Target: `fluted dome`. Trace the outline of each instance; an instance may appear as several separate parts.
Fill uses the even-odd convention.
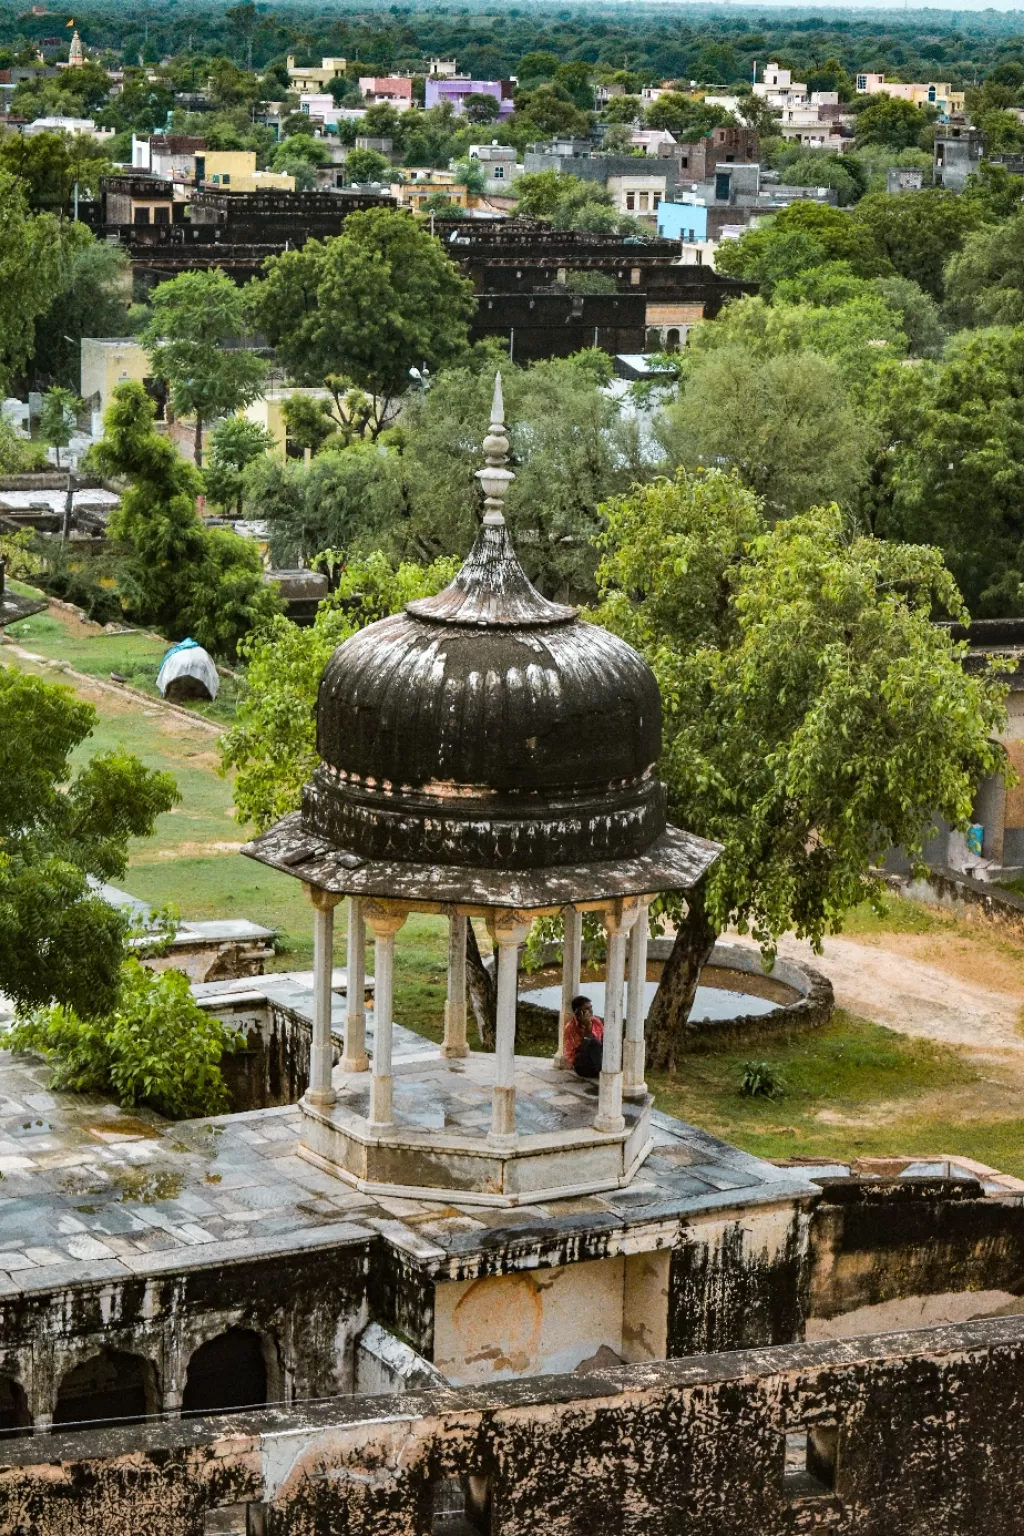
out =
[[[635,856],[645,851],[665,828],[665,792],[654,771],[661,744],[661,707],[657,683],[647,663],[626,643],[538,594],[517,560],[494,495],[474,547],[458,576],[446,590],[360,631],[337,649],[322,674],[317,707],[317,744],[321,762],[303,796],[303,821],[308,829],[363,858],[526,869]],[[486,491],[510,476],[493,465],[498,419],[484,445],[492,451],[492,469],[480,473]]]

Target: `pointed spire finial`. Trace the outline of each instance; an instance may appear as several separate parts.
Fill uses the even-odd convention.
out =
[[[504,525],[503,506],[508,487],[515,475],[504,467],[507,462],[510,444],[505,429],[502,385],[500,371],[496,375],[492,400],[490,428],[483,441],[486,467],[475,474],[485,493],[485,526]]]

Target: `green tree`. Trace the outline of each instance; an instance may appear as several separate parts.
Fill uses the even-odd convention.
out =
[[[555,135],[584,136],[590,132],[591,117],[575,105],[568,91],[558,85],[543,85],[531,91],[517,91],[515,97],[515,120],[518,126],[526,125],[527,136],[540,137]]]
[[[28,204],[33,211],[67,214],[71,212],[76,182],[81,199],[98,193],[100,178],[112,169],[101,144],[89,136],[45,132],[27,137],[17,134],[0,136],[0,171],[10,172],[21,180]]]
[[[860,201],[853,216],[855,223],[869,234],[879,258],[899,276],[913,280],[939,301],[943,295],[943,270],[952,256],[960,250],[971,231],[977,228],[981,217],[979,209],[971,200],[942,188],[925,188],[913,194],[871,193]]]
[[[857,146],[877,144],[896,151],[912,147],[927,148],[930,144],[929,131],[937,116],[937,109],[916,107],[913,103],[886,96],[868,98],[866,104],[857,114],[855,125]]]
[[[645,123],[648,128],[667,129],[681,142],[691,142],[706,136],[714,127],[736,122],[729,113],[721,108],[676,92],[665,92],[646,110]]]
[[[289,444],[300,450],[308,450],[315,454],[337,430],[337,424],[331,415],[331,400],[295,393],[286,400],[282,408]]]
[[[942,325],[939,308],[933,297],[916,282],[906,277],[875,278],[872,285],[886,305],[899,316],[901,329],[906,334],[910,356],[922,358],[934,358],[941,354],[945,341],[946,334]]]
[[[735,469],[745,485],[763,499],[772,517],[783,517],[804,511],[824,500],[836,500],[852,513],[867,481],[874,441],[868,424],[851,404],[838,361],[814,350],[787,347],[784,339],[774,337],[762,346],[757,338],[733,341],[696,352],[686,368],[678,399],[664,411],[657,427],[670,464],[692,468],[717,464]]]
[[[60,269],[56,290],[47,309],[36,319],[31,374],[36,385],[52,380],[70,389],[79,383],[81,372],[81,338],[122,336],[126,331],[131,269],[127,254],[119,248],[94,239],[83,223],[65,224],[61,232]]]
[[[432,373],[464,351],[475,300],[471,287],[432,236],[403,212],[375,209],[350,215],[340,236],[326,242],[310,241],[300,250],[268,260],[265,278],[249,288],[250,311],[258,328],[266,334],[296,382],[321,386],[329,376],[344,375],[374,399],[368,430],[374,438],[385,424],[395,402],[408,388],[410,367],[425,365]]]
[[[473,94],[466,103],[464,113],[465,118],[472,124],[486,124],[497,120],[500,114],[500,103],[494,96],[487,93]]]
[[[844,261],[856,276],[867,277],[892,274],[891,264],[878,251],[873,235],[855,216],[829,206],[800,200],[746,233],[737,241],[722,242],[716,254],[716,268],[729,275],[758,282],[762,296],[770,298],[777,282],[800,276],[806,269],[829,262]]]
[[[678,924],[676,940],[647,1023],[648,1061],[659,1069],[675,1066],[700,972],[718,935],[731,924],[753,935],[770,961],[780,935],[791,929],[815,943],[840,928],[846,910],[882,889],[870,872],[894,843],[916,854],[936,815],[961,828],[969,819],[977,784],[1004,762],[995,739],[1004,717],[1001,689],[962,668],[962,651],[932,619],[936,612],[963,619],[963,602],[937,551],[851,536],[837,508],[819,508],[767,530],[758,500],[734,478],[716,469],[657,483],[607,504],[597,619],[642,651],[657,674],[666,711],[662,764],[673,820],[724,846],[705,883],[683,901],[669,896],[661,910]]]
[[[229,345],[242,341],[246,333],[244,301],[241,290],[220,270],[186,272],[158,287],[153,295],[151,318],[139,338],[149,353],[154,375],[168,383],[172,406],[177,416],[195,419],[195,464],[202,465],[202,436],[204,423],[245,406],[258,397],[267,372],[267,364],[246,347]]]
[[[89,1018],[110,1008],[117,992],[127,930],[124,916],[91,890],[89,877],[108,882],[125,875],[131,838],[150,836],[157,816],[169,810],[179,798],[171,776],[146,768],[137,758],[118,750],[98,753],[74,769],[71,762],[99,722],[95,710],[69,690],[7,668],[0,668],[0,765],[5,791],[0,809],[0,988],[23,1010],[59,1001]]]
[[[224,1113],[230,1104],[220,1065],[223,1056],[240,1046],[242,1036],[199,1007],[192,996],[187,975],[173,968],[156,975],[132,957],[122,964],[116,999],[108,1015],[82,1017],[74,1008],[59,1003],[33,1013],[17,1024],[8,1039],[9,1048],[37,1052],[52,1064],[51,1087],[70,1091],[113,1094],[124,1108],[143,1105],[175,1119]]]
[[[1018,325],[1024,322],[1024,210],[1001,225],[981,227],[968,237],[958,254],[953,255],[946,269],[946,310],[953,324],[963,326]]]
[[[1024,329],[969,333],[951,341],[942,367],[925,365],[906,377],[907,370],[892,370],[877,410],[888,449],[881,466],[876,530],[886,538],[933,544],[942,550],[972,612],[981,617],[1024,615],[1024,357]]]
[[[524,567],[545,593],[572,598],[591,597],[596,556],[594,541],[600,527],[598,505],[604,497],[650,476],[653,466],[635,417],[607,395],[612,365],[604,352],[589,350],[566,359],[546,360],[523,370],[500,360],[515,479],[509,490],[505,511]],[[388,440],[400,451],[408,514],[391,525],[387,547],[398,557],[464,556],[473,541],[479,520],[479,494],[474,480],[493,390],[495,354],[492,348],[479,348],[466,367],[446,369],[422,398],[411,400]]]
[[[83,405],[82,400],[72,391],[61,386],[52,386],[46,393],[43,400],[40,422],[41,436],[55,448],[56,468],[60,469],[60,450],[69,444],[77,426],[77,416]]]
[[[392,165],[387,156],[375,150],[358,148],[350,151],[345,162],[345,174],[347,182],[356,183],[390,181],[392,177]]]
[[[6,389],[11,377],[26,365],[33,352],[36,320],[47,310],[60,283],[61,263],[60,231],[56,219],[49,215],[30,215],[22,185],[16,176],[0,168],[0,388]]]
[[[315,704],[321,673],[336,647],[365,625],[402,610],[408,601],[440,591],[453,577],[457,563],[443,560],[426,567],[408,562],[394,568],[382,554],[377,553],[343,567],[336,591],[320,605],[314,625],[301,629],[281,617],[254,633],[241,647],[247,666],[247,689],[239,705],[235,723],[221,742],[224,769],[236,769],[234,794],[237,818],[263,829],[298,807],[300,794],[318,762],[315,740]]]
[[[255,463],[245,477],[246,500],[252,516],[268,523],[271,556],[275,564],[308,563],[323,550],[336,549],[355,555],[402,544],[395,527],[408,512],[398,454],[365,441],[343,448],[328,449],[317,454],[308,470],[297,464],[284,465],[278,460]]]
[[[212,431],[209,461],[205,474],[206,489],[213,501],[224,507],[233,507],[237,516],[241,517],[243,500],[243,472],[252,461],[270,452],[275,446],[274,436],[258,423],[237,415],[223,418]]]
[[[642,103],[639,97],[631,95],[625,95],[611,98],[602,113],[603,120],[611,125],[622,125],[631,127],[639,122],[642,110]]]
[[[110,521],[110,537],[119,545],[118,586],[123,609],[137,621],[156,626],[174,640],[190,635],[213,653],[232,658],[242,636],[277,613],[277,602],[263,580],[262,564],[255,547],[229,530],[205,529],[195,508],[203,484],[200,474],[154,427],[154,406],[141,385],[129,382],[116,386],[105,420],[105,437],[90,453],[99,472],[130,480],[130,487]]]

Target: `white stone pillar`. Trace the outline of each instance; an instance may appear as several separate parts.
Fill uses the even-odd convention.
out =
[[[636,919],[638,905],[635,899],[617,901],[602,914],[608,936],[603,1043],[598,1105],[594,1128],[601,1133],[618,1133],[625,1127],[622,1112],[623,1078],[622,1068],[623,1014],[626,948],[628,933]]]
[[[637,917],[630,934],[629,945],[629,981],[625,1036],[623,1048],[623,1092],[625,1097],[639,1099],[646,1095],[644,1026],[645,1022],[645,992],[649,927],[647,903],[641,902]]]
[[[331,1037],[334,909],[342,897],[317,888],[307,887],[314,910],[313,1011],[309,1080],[306,1098],[310,1104],[325,1107],[334,1103],[336,1096],[332,1085],[333,1047]]]
[[[393,1118],[392,1039],[393,1017],[393,975],[394,937],[406,920],[407,913],[373,903],[365,903],[365,918],[373,933],[375,941],[374,1034],[369,1120],[373,1127],[380,1129],[391,1126]]]
[[[488,922],[497,947],[497,991],[495,1073],[492,1095],[492,1122],[489,1140],[494,1147],[505,1148],[513,1146],[516,1140],[515,1111],[515,1036],[516,1029],[518,948],[527,938],[532,924],[519,920],[516,913],[500,913]]]
[[[346,968],[346,1011],[344,1053],[341,1065],[344,1072],[362,1072],[368,1070],[369,1062],[366,1050],[365,1029],[365,925],[361,901],[351,896],[348,903],[348,922]]]
[[[559,1022],[558,1047],[552,1063],[555,1068],[566,1068],[568,1064],[564,1044],[566,1023],[572,1010],[572,999],[579,994],[582,956],[582,913],[571,904],[562,908],[563,922],[563,969],[561,1006]]]
[[[445,1029],[441,1055],[446,1058],[466,1057],[469,1053],[467,1034],[466,976],[466,950],[468,917],[453,912],[450,918],[447,982],[447,995],[445,1007]]]

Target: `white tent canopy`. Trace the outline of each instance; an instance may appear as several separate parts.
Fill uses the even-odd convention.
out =
[[[206,650],[189,637],[173,647],[165,654],[157,679],[157,686],[161,696],[166,697],[173,684],[179,684],[172,692],[193,697],[200,696],[202,688],[210,699],[216,699],[219,687],[219,678],[215,664]]]

